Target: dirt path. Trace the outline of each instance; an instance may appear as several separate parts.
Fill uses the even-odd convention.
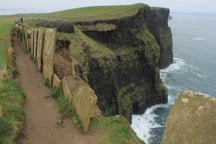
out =
[[[25,106],[26,116],[24,133],[24,137],[19,140],[19,144],[90,144],[94,143],[95,134],[91,133],[86,134],[82,134],[79,130],[75,128],[71,120],[65,120],[60,126],[56,124],[60,117],[56,101],[54,99],[47,97],[49,90],[44,84],[44,80],[42,75],[36,68],[36,67],[30,59],[30,55],[25,53],[21,50],[19,42],[16,37],[13,37],[13,42],[14,40],[13,46],[15,50],[16,58],[16,66],[18,73],[17,79],[20,85],[21,85],[26,96]]]

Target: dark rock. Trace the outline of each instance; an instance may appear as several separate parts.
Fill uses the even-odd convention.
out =
[[[160,47],[160,54],[159,67],[161,68],[165,68],[170,65],[173,61],[172,42],[172,37],[171,30],[168,25],[169,13],[169,9],[163,8],[159,8],[153,7],[155,8],[150,8],[150,11],[148,23],[148,27],[155,37]]]

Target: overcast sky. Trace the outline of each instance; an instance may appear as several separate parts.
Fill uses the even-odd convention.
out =
[[[149,6],[154,6],[167,7],[171,9],[171,11],[195,12],[208,13],[216,13],[216,0],[108,0],[87,0],[89,1],[83,0],[0,0],[0,14],[9,13],[13,13],[34,12],[49,12],[68,9],[80,7],[90,6],[97,5],[120,5],[138,3],[145,3],[151,5]]]

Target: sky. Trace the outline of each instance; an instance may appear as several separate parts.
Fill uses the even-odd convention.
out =
[[[60,11],[61,10],[70,9],[80,7],[92,6],[101,5],[121,5],[139,3],[143,3],[147,4],[151,6],[165,7],[170,8],[171,12],[176,12],[174,11],[181,12],[189,12],[210,13],[216,13],[216,0],[108,0],[87,0],[89,1],[83,0],[0,0],[0,15],[3,14],[24,13],[46,12]]]

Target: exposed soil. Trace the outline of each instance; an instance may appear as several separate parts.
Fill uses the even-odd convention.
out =
[[[15,34],[13,38],[13,46],[15,51],[16,57],[16,66],[18,74],[17,79],[18,83],[21,85],[26,96],[25,105],[26,116],[25,123],[25,127],[23,131],[23,136],[18,141],[19,144],[92,144],[96,138],[99,134],[94,133],[90,131],[88,134],[84,134],[79,130],[75,127],[72,121],[68,119],[63,121],[59,126],[58,121],[60,118],[60,114],[58,113],[58,109],[57,102],[53,98],[49,97],[49,90],[44,84],[44,80],[42,75],[37,69],[33,62],[30,59],[30,55],[24,53],[21,49],[19,42]]]

